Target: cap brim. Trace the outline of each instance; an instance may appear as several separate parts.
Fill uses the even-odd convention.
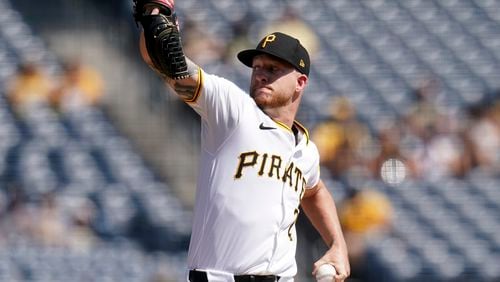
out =
[[[253,59],[256,55],[264,53],[264,52],[253,49],[247,49],[249,50],[244,50],[240,52],[237,54],[237,58],[245,65],[249,67],[252,67],[253,61]]]
[[[292,65],[292,66],[294,65],[290,62],[282,58],[278,55],[264,50],[248,49],[249,50],[244,50],[240,52],[237,54],[237,58],[245,65],[249,67],[252,67],[253,63],[253,59],[256,55],[265,54],[270,55],[280,60],[288,63]]]

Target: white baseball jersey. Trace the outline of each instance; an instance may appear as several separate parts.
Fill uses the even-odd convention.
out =
[[[208,271],[209,281],[228,281],[223,274],[272,274],[284,277],[281,281],[292,281],[297,271],[295,259],[296,241],[295,222],[298,216],[300,200],[305,190],[316,186],[319,181],[319,155],[316,147],[309,139],[307,131],[297,123],[293,126],[299,129],[296,135],[285,125],[272,119],[261,110],[250,96],[230,81],[200,71],[200,89],[194,99],[187,102],[201,117],[202,122],[200,168],[199,172],[193,226],[188,258],[188,268]]]

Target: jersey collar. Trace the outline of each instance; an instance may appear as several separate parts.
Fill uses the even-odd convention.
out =
[[[306,138],[306,145],[309,144],[309,133],[307,129],[300,123],[298,121],[294,120],[293,125],[294,126],[300,131],[303,133]],[[280,127],[288,131],[293,134],[293,130],[290,127],[283,123],[279,121],[273,119],[274,122]]]

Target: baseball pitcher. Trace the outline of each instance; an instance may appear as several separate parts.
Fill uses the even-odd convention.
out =
[[[260,41],[255,49],[244,50],[238,54],[238,59],[252,69],[249,94],[224,78],[205,72],[186,57],[183,51],[173,0],[134,0],[134,18],[143,28],[140,39],[141,53],[144,59],[170,86],[189,105],[201,116],[202,127],[200,164],[191,241],[189,249],[187,281],[293,281],[297,271],[295,258],[296,240],[295,224],[300,206],[330,248],[313,266],[313,276],[322,264],[331,264],[337,272],[332,281],[344,281],[350,272],[347,251],[333,199],[321,180],[319,173],[319,156],[316,146],[310,139],[307,131],[295,118],[304,90],[307,85],[310,66],[310,59],[308,53],[298,40],[285,34],[276,32],[267,35]]]

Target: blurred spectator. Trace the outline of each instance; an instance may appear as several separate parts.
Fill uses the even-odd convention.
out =
[[[297,13],[293,8],[287,6],[286,10],[281,17],[276,21],[272,22],[264,27],[260,33],[260,37],[262,37],[273,32],[282,32],[290,35],[298,39],[301,43],[308,51],[312,60],[319,49],[319,39],[314,29],[313,29],[304,21],[300,17]]]
[[[32,228],[33,214],[28,206],[25,202],[25,197],[21,189],[15,185],[8,185],[8,199],[6,205],[5,211],[0,220],[0,229],[2,236],[7,240],[12,237],[14,238],[25,237],[32,233]]]
[[[78,206],[74,207],[69,211],[68,234],[66,241],[67,241],[67,246],[76,251],[85,251],[90,249],[97,244],[100,240],[94,231],[91,227],[95,218],[96,212],[96,206],[87,198],[82,198]]]
[[[471,122],[467,132],[467,136],[471,143],[473,164],[474,166],[479,168],[484,171],[491,173],[498,174],[500,173],[500,99],[494,103],[490,104],[484,103],[469,108],[469,115],[471,119]]]
[[[67,210],[62,208],[61,204],[57,199],[55,194],[51,193],[44,194],[39,202],[28,198],[18,186],[12,185],[9,189],[9,196],[10,198],[4,213],[0,217],[0,243],[24,240],[43,246],[56,247],[66,247],[76,251],[83,251],[87,250],[96,244],[99,240],[90,226],[94,217],[94,207],[89,199],[83,198],[80,205],[72,207]]]
[[[43,196],[41,204],[36,215],[33,219],[33,231],[31,235],[35,241],[45,246],[64,246],[67,238],[66,228],[63,221],[62,212],[53,194],[49,193]]]
[[[414,146],[405,150],[406,156],[411,163],[414,164],[413,175],[425,178],[458,177],[462,177],[467,173],[470,168],[470,151],[464,136],[464,131],[463,123],[458,121],[463,118],[448,108],[437,107],[436,99],[440,92],[440,86],[437,79],[432,78],[422,82],[421,86],[415,90],[415,100],[412,107],[406,116],[403,126],[408,130],[404,133],[418,146]]]
[[[312,138],[317,145],[321,158],[321,165],[327,167],[334,178],[340,178],[344,177],[350,168],[359,164],[359,152],[363,143],[366,139],[370,138],[369,131],[365,124],[361,123],[356,116],[356,111],[354,107],[346,97],[333,97],[331,103],[331,112],[329,118],[316,126],[312,134]]]
[[[67,61],[64,67],[64,72],[58,87],[51,97],[52,102],[56,108],[62,111],[66,111],[77,110],[82,107],[91,106],[98,106],[101,102],[103,94],[103,81],[101,75],[94,69],[89,66],[85,65],[77,59]]]
[[[460,178],[465,176],[469,170],[470,166],[470,155],[461,133],[458,128],[457,130],[450,124],[451,118],[447,116],[442,118],[442,124],[436,126],[436,130],[435,133],[426,145],[425,150],[421,156],[420,160],[424,165],[424,169],[425,177],[429,178],[438,177],[456,177]]]
[[[438,117],[441,113],[435,102],[440,90],[439,82],[433,78],[422,81],[420,86],[414,91],[413,102],[412,106],[406,116],[406,121],[412,131],[420,137],[424,137],[426,134],[428,129],[434,125],[437,121]]]
[[[351,188],[348,196],[341,205],[340,216],[343,228],[349,232],[374,235],[374,234],[385,233],[391,228],[392,216],[392,205],[386,196],[382,193],[370,188],[363,188],[359,189],[355,188]]]
[[[368,240],[387,234],[391,229],[393,217],[393,208],[391,203],[385,195],[373,189],[369,188],[360,189],[352,188],[348,197],[340,204],[339,215],[346,241],[349,247],[349,257],[351,265],[351,279],[363,279],[364,268],[365,268],[366,251]]]
[[[411,131],[407,133],[419,144],[411,149],[406,150],[407,156],[415,166],[414,175],[418,177],[425,178],[462,177],[466,175],[470,168],[470,150],[464,137],[462,125],[456,122],[459,118],[455,117],[449,114],[441,114],[435,117],[433,121],[425,126],[421,131]]]
[[[8,83],[7,90],[7,96],[13,105],[16,111],[21,114],[29,110],[29,107],[41,103],[48,103],[54,89],[54,83],[51,78],[44,73],[39,67],[38,65],[32,62],[25,62],[20,65],[16,74]]]

